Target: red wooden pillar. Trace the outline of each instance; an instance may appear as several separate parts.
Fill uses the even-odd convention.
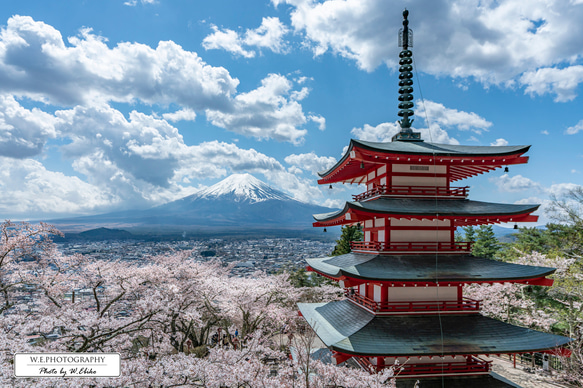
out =
[[[386,303],[388,303],[389,293],[389,288],[388,284],[381,284],[381,302]]]
[[[385,362],[384,357],[377,357],[377,363],[376,368],[377,372],[380,372],[385,366]]]

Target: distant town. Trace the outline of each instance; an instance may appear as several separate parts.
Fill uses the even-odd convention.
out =
[[[305,266],[305,259],[328,256],[332,251],[335,245],[335,241],[323,241],[295,238],[271,238],[242,240],[236,240],[217,238],[203,240],[159,241],[119,240],[85,241],[63,242],[56,244],[65,255],[82,254],[89,260],[109,260],[113,259],[128,260],[145,260],[149,257],[181,250],[193,250],[193,260],[200,261],[219,260],[226,264],[235,263],[232,273],[233,276],[247,276],[258,270],[271,274],[284,269],[297,269]]]

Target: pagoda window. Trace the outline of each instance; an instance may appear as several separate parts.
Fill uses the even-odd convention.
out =
[[[381,295],[381,286],[377,285],[374,285],[374,289],[373,298],[374,301],[379,302],[382,300]]]
[[[386,240],[385,236],[385,232],[384,230],[380,230],[378,233],[378,241],[381,242],[385,242]]]
[[[381,227],[385,226],[385,219],[383,218],[375,218],[374,222],[374,226],[377,227]]]
[[[392,164],[392,172],[395,173],[420,174],[428,174],[426,173],[435,174],[440,174],[444,175],[447,174],[447,166],[441,165],[420,165],[398,164]]]
[[[451,242],[451,234],[449,230],[420,230],[413,229],[409,230],[392,230],[390,242],[426,242],[430,241],[435,242]]]
[[[369,173],[367,177],[367,179],[368,181],[372,181],[376,176],[375,171],[373,171]]]
[[[394,175],[391,182],[393,186],[410,186],[417,187],[421,186],[442,187],[447,187],[448,182],[446,177],[432,176],[406,176]]]
[[[365,227],[368,228],[372,228],[373,226],[373,220],[365,220]]]
[[[358,285],[358,293],[363,296],[366,296],[366,283],[365,283]]]
[[[387,166],[385,165],[382,166],[377,169],[377,175],[380,176],[384,174],[386,174],[387,170]]]
[[[388,302],[415,302],[434,301],[432,302],[441,301],[458,301],[458,293],[457,287],[406,287],[400,288],[394,287],[396,288],[390,288],[388,298]]]
[[[387,177],[385,176],[381,178],[380,179],[380,184],[382,185],[386,185],[387,183]]]
[[[364,234],[364,241],[367,242],[371,241],[371,232],[369,231],[365,231]]]

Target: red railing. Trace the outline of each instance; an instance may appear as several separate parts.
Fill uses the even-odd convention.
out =
[[[469,356],[466,362],[458,362],[422,364],[422,363],[412,364],[406,363],[396,367],[395,377],[407,377],[413,375],[437,375],[465,373],[471,374],[476,373],[486,373],[490,371],[492,361],[487,361],[473,356]],[[365,357],[356,357],[356,361],[362,366],[372,372],[375,373],[387,367],[391,367],[392,365],[383,366],[379,367],[371,363],[370,359]]]
[[[471,251],[472,243],[470,242],[385,242],[371,241],[367,242],[361,241],[354,241],[350,244],[352,250],[357,251],[391,252],[400,251],[431,251],[468,253]]]
[[[481,301],[463,297],[462,301],[416,301],[386,301],[378,302],[359,294],[351,289],[346,289],[345,292],[346,297],[374,312],[392,312],[396,313],[440,311],[479,311]]]
[[[461,187],[452,187],[448,188],[444,187],[428,186],[393,186],[379,185],[359,195],[353,195],[353,199],[356,201],[362,200],[377,196],[404,196],[427,197],[448,197],[463,198],[467,197],[469,190],[469,186]]]

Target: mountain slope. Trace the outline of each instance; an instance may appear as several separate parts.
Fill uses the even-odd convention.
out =
[[[329,212],[333,209],[301,202],[293,199],[284,193],[273,188],[249,174],[235,174],[208,188],[178,200],[146,210],[117,212],[93,216],[50,221],[56,225],[101,226],[132,228],[132,227],[149,229],[179,227],[185,229],[240,230],[253,229],[282,230],[297,229],[310,230],[313,221],[312,214]]]

